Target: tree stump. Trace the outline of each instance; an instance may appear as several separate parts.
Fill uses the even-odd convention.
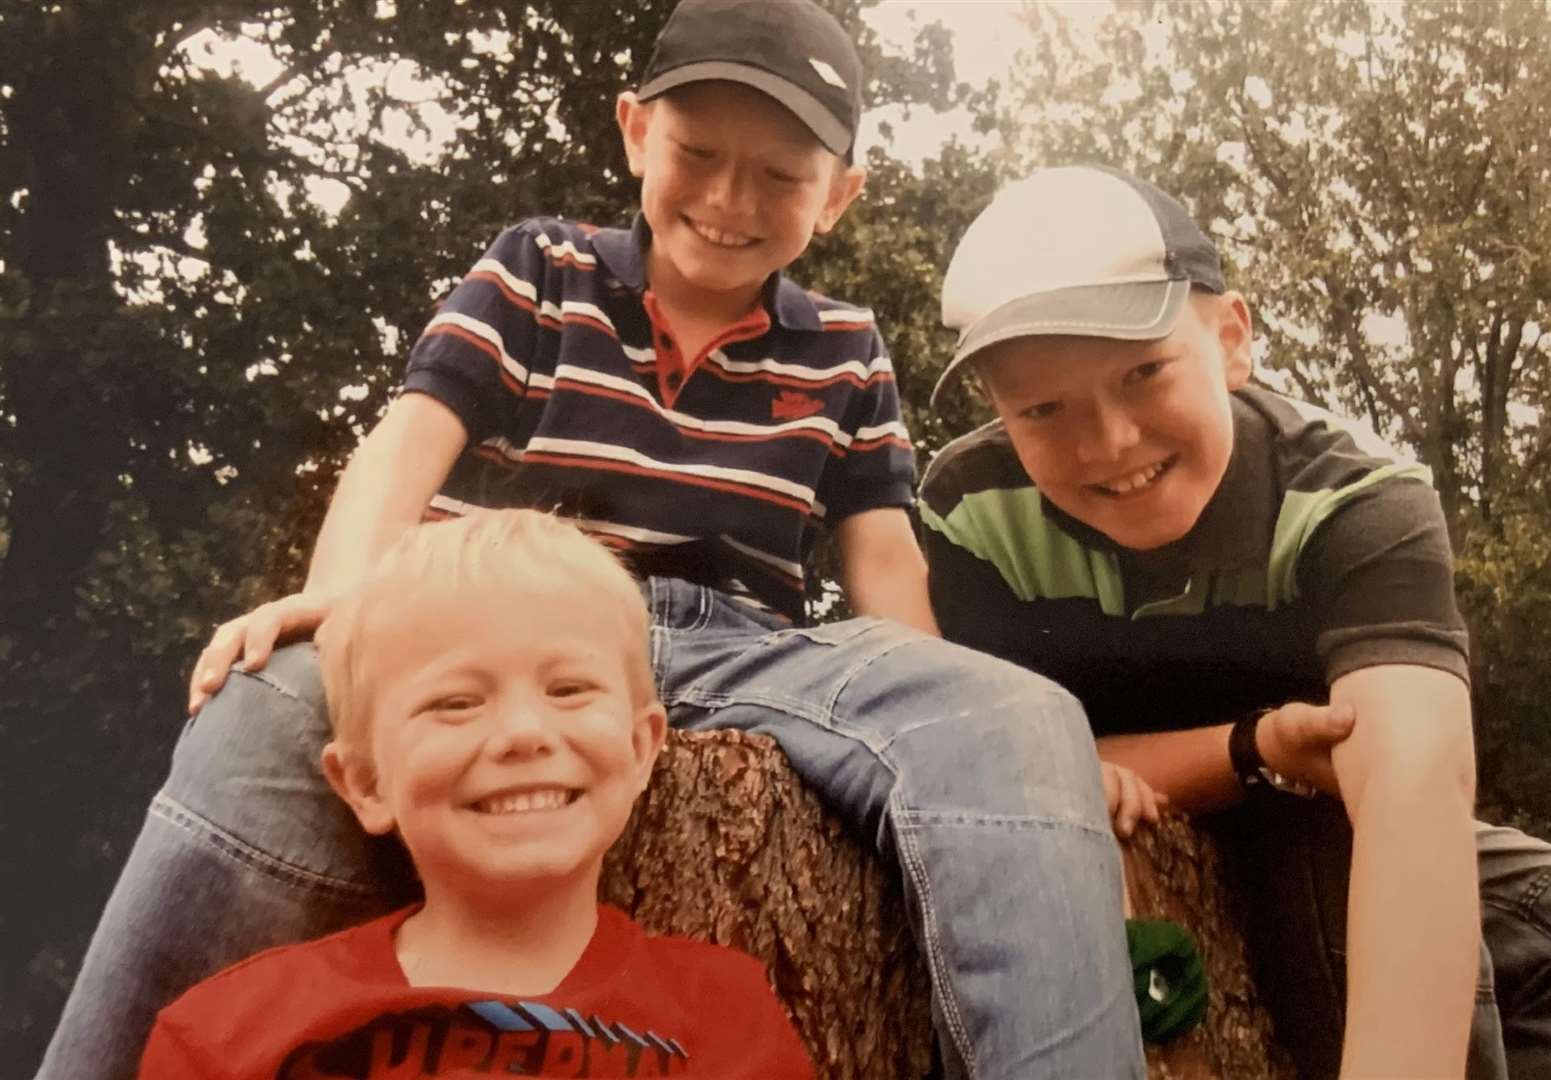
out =
[[[688,936],[737,947],[763,961],[813,1056],[820,1080],[897,1080],[927,1076],[932,1064],[929,985],[894,872],[862,846],[804,787],[770,739],[733,732],[674,733],[657,765],[652,782],[604,867],[603,895],[654,932]],[[1294,1073],[1270,1041],[1270,1020],[1256,1002],[1242,941],[1212,841],[1177,816],[1142,834],[1126,851],[1127,878],[1137,916],[1174,919],[1198,938],[1212,987],[1204,1026],[1166,1047],[1148,1047],[1152,1080],[1284,1080]]]
[[[1165,1046],[1147,1046],[1150,1080],[1240,1080],[1295,1080],[1296,1072],[1288,1055],[1274,1044],[1271,1019],[1258,1000],[1245,950],[1240,907],[1232,896],[1216,841],[1177,812],[1167,812],[1158,825],[1141,827],[1122,847],[1128,893],[1136,917],[1167,919],[1186,927],[1196,939],[1208,979],[1208,1004],[1204,1020],[1197,1028]]]

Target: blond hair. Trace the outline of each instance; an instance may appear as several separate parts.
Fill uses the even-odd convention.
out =
[[[492,510],[412,527],[389,546],[370,573],[339,600],[318,630],[316,640],[330,720],[336,739],[348,747],[363,747],[369,728],[372,683],[380,673],[373,669],[372,633],[380,610],[390,598],[400,603],[418,587],[442,591],[458,589],[486,595],[497,590],[545,589],[575,591],[575,603],[604,603],[616,606],[624,623],[633,695],[641,705],[656,700],[648,653],[649,617],[638,583],[611,552],[575,526],[551,514],[530,510]],[[526,613],[513,610],[513,619],[526,617]]]

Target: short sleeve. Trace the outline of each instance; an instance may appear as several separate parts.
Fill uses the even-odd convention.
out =
[[[218,1080],[218,1074],[199,1065],[190,1050],[166,1021],[159,1017],[152,1030],[141,1059],[138,1075],[139,1080]]]
[[[526,394],[530,378],[529,361],[535,350],[547,265],[534,225],[525,222],[502,233],[440,306],[412,350],[401,391],[427,393],[452,410],[462,422],[473,443],[501,430],[505,416]]]
[[[824,504],[826,526],[832,529],[842,519],[863,511],[886,507],[910,507],[914,500],[914,453],[909,434],[902,421],[897,384],[880,335],[874,327],[871,331],[866,377],[847,416],[846,432],[850,439],[842,458],[826,468],[819,490],[820,501]]]
[[[1380,484],[1342,507],[1313,534],[1298,562],[1299,591],[1315,614],[1316,647],[1329,683],[1357,669],[1388,664],[1410,664],[1446,670],[1468,681],[1468,637],[1454,596],[1452,555],[1446,525],[1436,493],[1421,480],[1403,479]]]

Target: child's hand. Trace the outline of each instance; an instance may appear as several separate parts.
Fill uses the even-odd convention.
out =
[[[1256,745],[1268,768],[1290,779],[1305,783],[1326,794],[1339,797],[1339,788],[1331,757],[1332,748],[1350,735],[1355,723],[1355,712],[1350,705],[1332,706],[1292,702],[1262,716],[1256,728]]]
[[[1141,819],[1156,825],[1159,819],[1160,807],[1167,804],[1167,798],[1158,794],[1130,768],[1101,760],[1101,774],[1108,808],[1115,833],[1122,839],[1130,837]]]
[[[245,670],[257,670],[264,666],[278,641],[308,634],[320,625],[332,604],[332,598],[301,592],[263,604],[253,611],[221,625],[197,660],[190,680],[188,710],[192,716],[223,685],[229,668],[241,656]]]

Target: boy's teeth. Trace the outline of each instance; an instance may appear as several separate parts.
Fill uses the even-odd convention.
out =
[[[478,811],[491,814],[506,814],[555,809],[565,805],[569,800],[569,792],[562,788],[550,788],[522,792],[479,801],[475,806]]]
[[[722,231],[698,222],[691,222],[692,228],[703,238],[717,245],[733,247],[745,246],[753,242],[752,238],[740,234]]]
[[[1139,471],[1127,477],[1100,486],[1105,490],[1115,494],[1127,494],[1148,484],[1160,474],[1164,467],[1164,463],[1160,462]]]

